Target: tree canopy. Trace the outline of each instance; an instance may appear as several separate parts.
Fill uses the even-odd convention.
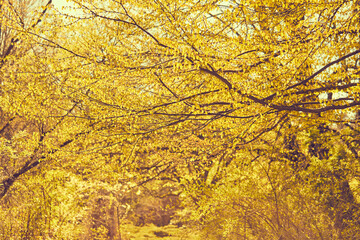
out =
[[[3,208],[0,213],[7,220],[0,224],[0,237],[34,239],[40,236],[55,239],[90,238],[81,234],[86,227],[94,230],[91,237],[96,239],[103,233],[111,239],[115,239],[114,225],[84,224],[85,220],[113,214],[113,201],[125,201],[125,193],[149,194],[155,192],[158,196],[168,186],[165,196],[177,196],[183,205],[177,214],[192,227],[201,226],[203,239],[356,239],[359,235],[360,194],[359,189],[359,128],[360,82],[359,1],[308,1],[286,0],[277,1],[161,0],[148,1],[114,0],[69,0],[67,9],[59,9],[50,1],[9,1],[0,1],[0,109],[1,113],[0,130],[0,197]],[[93,202],[110,206],[104,213],[88,214],[88,210]],[[84,219],[81,224],[73,219]],[[99,195],[108,200],[98,200]]]

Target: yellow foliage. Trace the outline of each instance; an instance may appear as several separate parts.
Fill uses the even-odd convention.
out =
[[[119,219],[110,221],[109,216],[115,216],[113,206],[128,212],[136,207],[130,200],[152,193],[151,186],[160,192],[159,181],[168,187],[167,194],[181,199],[183,206],[179,218],[190,226],[202,226],[204,238],[243,239],[337,239],[358,237],[359,193],[358,189],[359,157],[359,30],[359,1],[291,0],[248,1],[170,0],[138,1],[68,0],[68,10],[59,9],[54,1],[0,1],[0,181],[1,218],[7,217],[0,226],[1,238],[31,238],[76,239],[91,236],[95,239],[115,238],[118,221],[127,216],[116,215]],[[97,202],[107,206],[99,207],[98,212],[90,207]],[[97,215],[107,223],[91,223]]]

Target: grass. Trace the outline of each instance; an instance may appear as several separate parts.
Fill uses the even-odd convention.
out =
[[[175,225],[169,225],[162,227],[158,227],[152,224],[139,227],[129,223],[127,224],[122,224],[121,227],[122,239],[129,240],[149,240],[153,239],[176,240],[185,240],[189,239],[194,240],[200,240],[200,232],[197,231],[186,229],[186,227],[178,227]]]

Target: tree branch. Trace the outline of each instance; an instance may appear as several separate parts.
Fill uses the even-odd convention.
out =
[[[323,67],[319,70],[314,73],[306,79],[302,81],[287,88],[286,90],[289,90],[305,84],[327,69],[333,65],[338,63],[346,59],[359,53],[360,53],[360,49],[359,49],[340,58],[336,60],[329,63]]]

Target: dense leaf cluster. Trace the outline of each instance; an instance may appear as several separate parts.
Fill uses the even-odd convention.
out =
[[[196,229],[201,239],[359,239],[360,189],[359,143],[360,83],[359,0],[344,1],[326,0],[268,0],[264,1],[248,0],[156,0],[152,1],[114,0],[70,0],[64,9],[55,1],[0,1],[0,205],[0,239],[114,239],[125,236],[121,227],[130,220],[137,226],[154,223],[160,227],[172,223],[185,226],[183,232]],[[161,230],[154,230],[154,236],[173,236]]]

